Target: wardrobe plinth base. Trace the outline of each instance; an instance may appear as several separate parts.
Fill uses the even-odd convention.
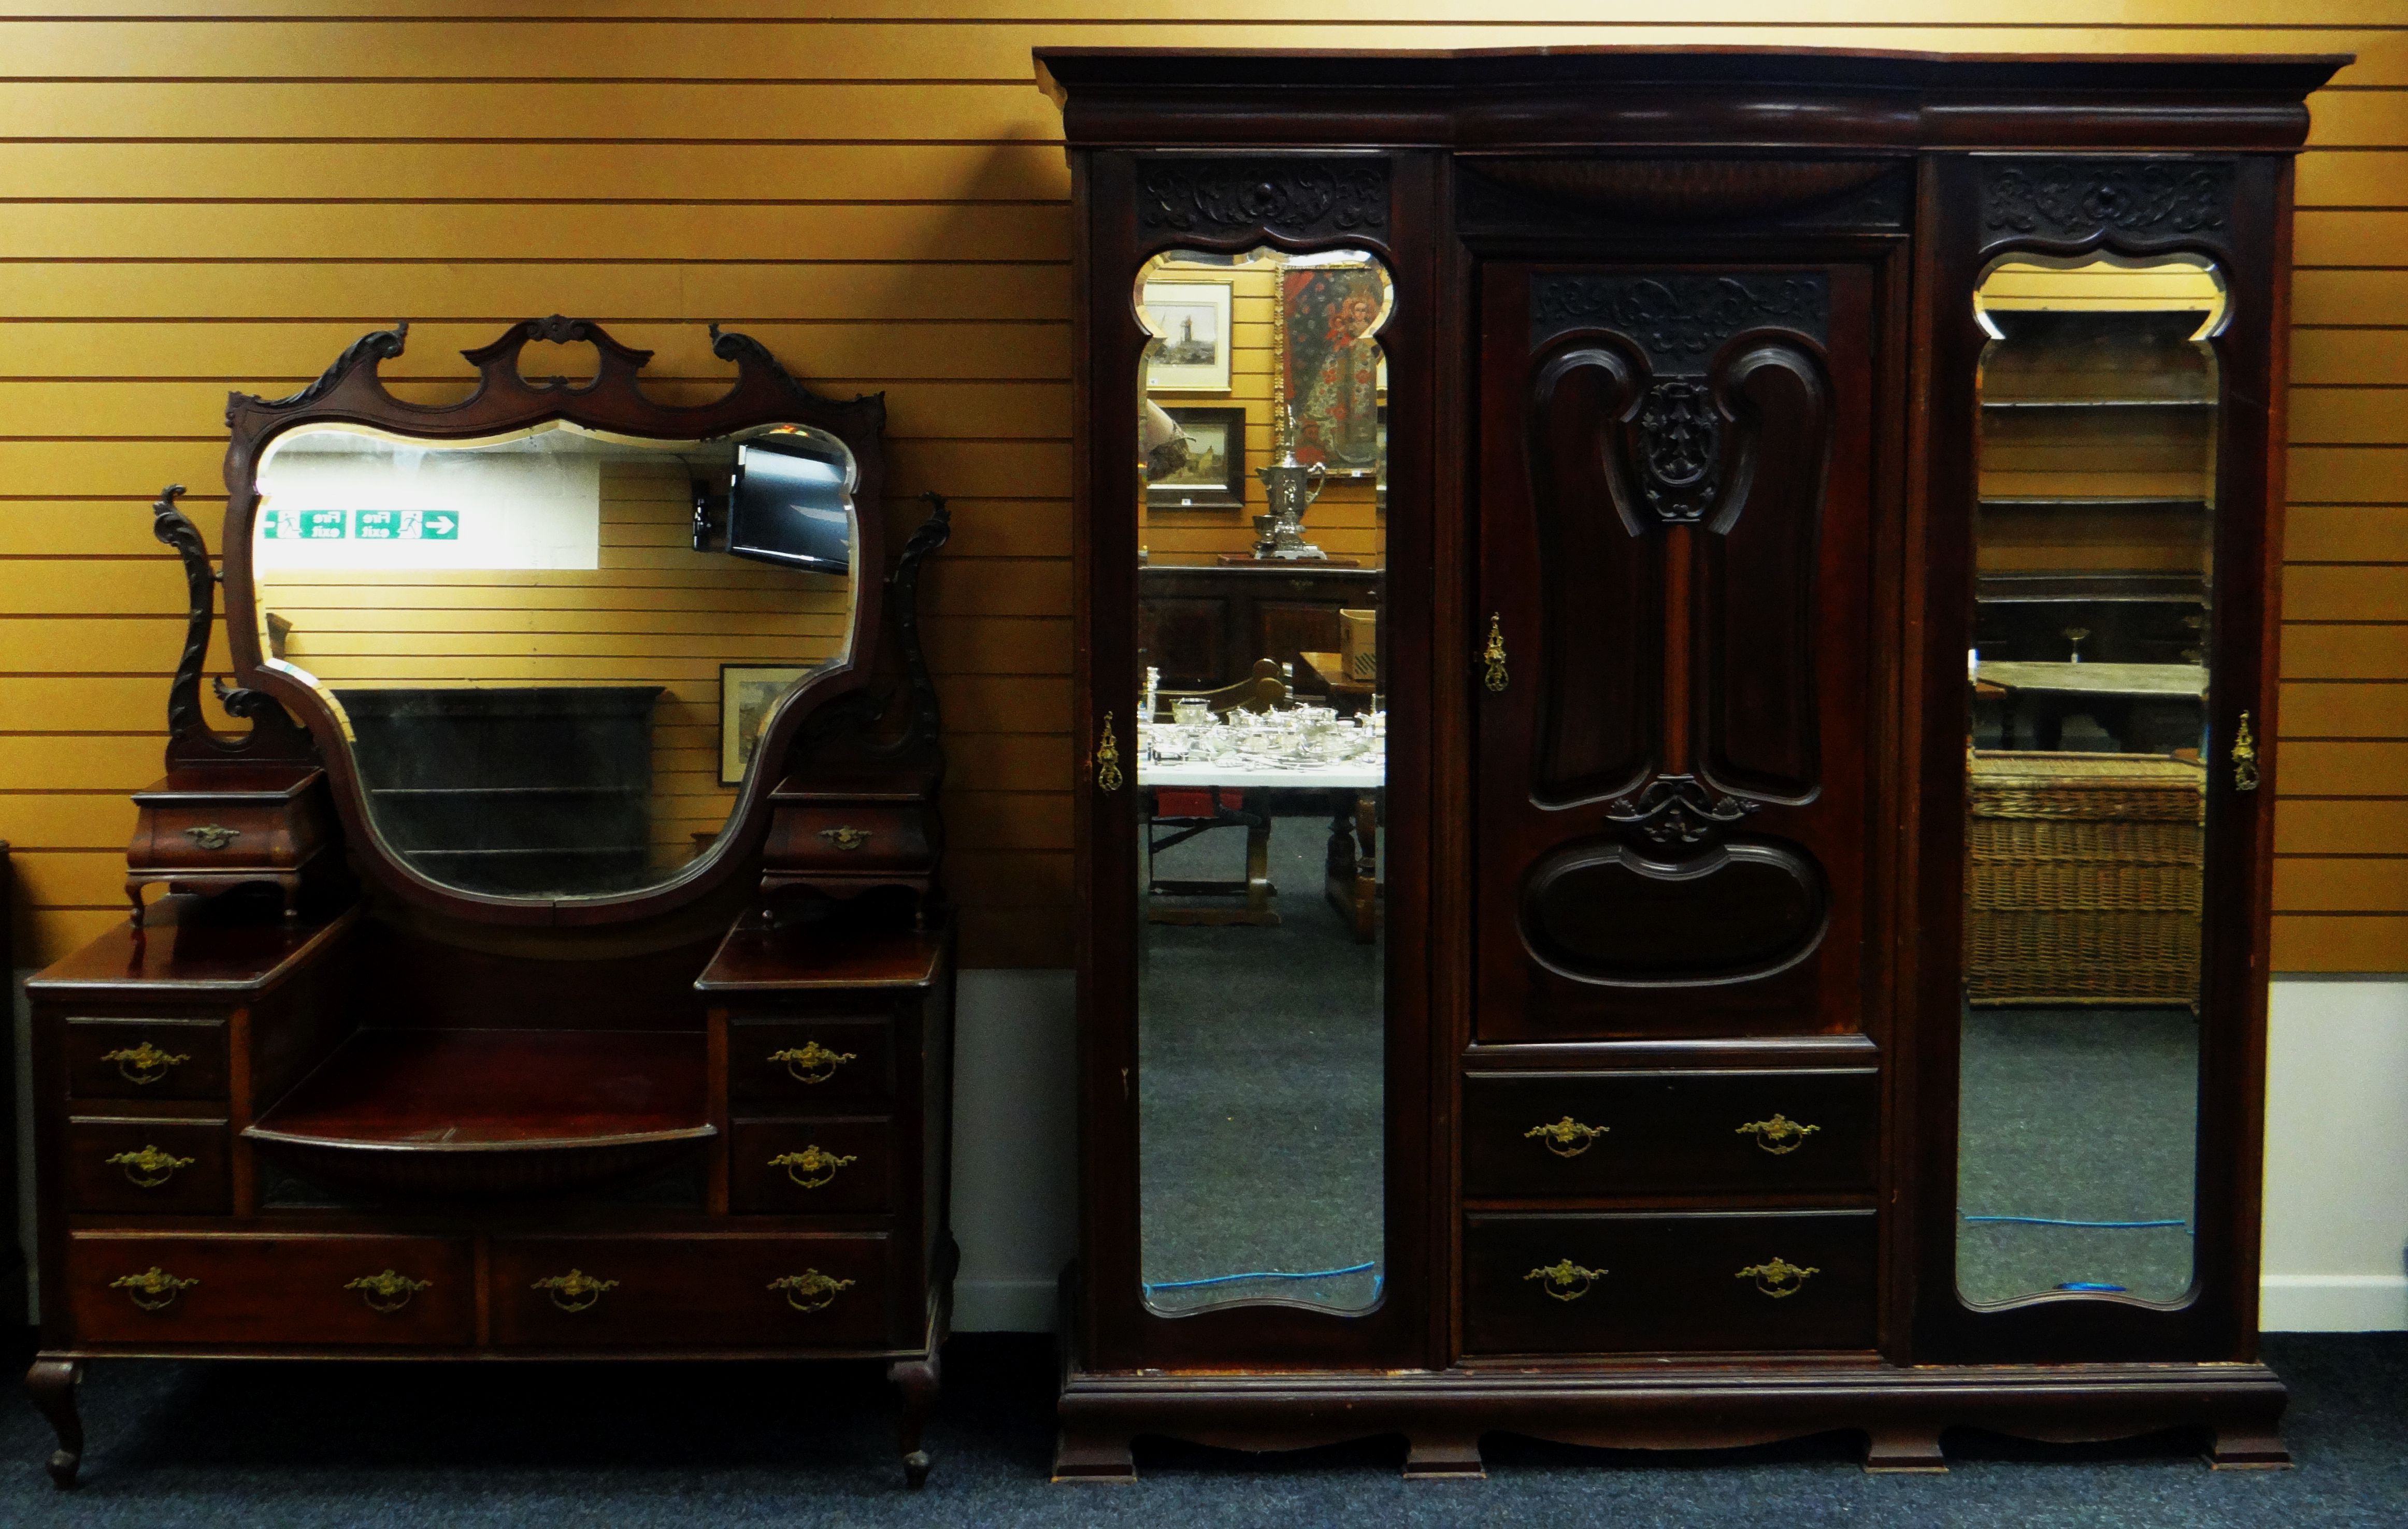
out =
[[[1062,1389],[1055,1480],[1134,1480],[1133,1439],[1147,1435],[1250,1451],[1293,1450],[1396,1434],[1409,1440],[1405,1476],[1422,1479],[1475,1479],[1484,1475],[1480,1438],[1498,1432],[1596,1448],[1692,1450],[1744,1447],[1832,1431],[1865,1436],[1867,1470],[1943,1472],[1942,1432],[1963,1426],[2051,1443],[2101,1442],[2179,1429],[2204,1430],[2212,1438],[2208,1460],[2221,1468],[2279,1468],[2288,1464],[2278,1428],[2287,1398],[2283,1383],[2262,1365],[2110,1364],[2038,1366],[1739,1365],[1701,1363],[1685,1372],[1469,1369],[1412,1373],[1205,1375],[1068,1373]]]

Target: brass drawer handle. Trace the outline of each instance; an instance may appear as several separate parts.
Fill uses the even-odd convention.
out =
[[[845,851],[857,850],[873,836],[871,832],[845,824],[819,831],[821,836],[828,840],[835,849]]]
[[[2229,750],[2236,791],[2245,793],[2256,792],[2260,782],[2257,746],[2252,729],[2251,713],[2245,710],[2240,716],[2237,731]]]
[[[1100,725],[1098,740],[1094,757],[1094,781],[1098,791],[1108,794],[1118,791],[1125,782],[1113,730],[1114,713],[1107,710]]]
[[[1817,1267],[1793,1265],[1777,1256],[1764,1264],[1737,1270],[1736,1279],[1754,1279],[1757,1289],[1766,1295],[1778,1299],[1797,1293],[1806,1279],[1821,1271]]]
[[[146,1040],[134,1048],[114,1050],[102,1054],[101,1062],[116,1064],[122,1075],[137,1085],[147,1085],[164,1080],[172,1069],[191,1061],[189,1054],[165,1052]]]
[[[1501,613],[1492,613],[1491,630],[1481,658],[1484,667],[1484,682],[1490,693],[1502,693],[1508,687],[1507,653],[1501,631]]]
[[[124,1290],[135,1306],[146,1311],[162,1311],[173,1306],[182,1292],[199,1284],[198,1279],[179,1277],[166,1273],[156,1265],[141,1274],[123,1277],[111,1280],[108,1288]]]
[[[790,1075],[807,1085],[815,1085],[828,1080],[839,1065],[858,1059],[855,1053],[834,1051],[814,1040],[799,1048],[790,1048],[769,1053],[767,1060],[773,1064],[783,1064]]]
[[[1820,1130],[1820,1126],[1792,1122],[1777,1111],[1770,1120],[1748,1122],[1736,1128],[1736,1133],[1755,1136],[1759,1149],[1774,1155],[1787,1155],[1802,1145],[1806,1136]]]
[[[188,1157],[178,1157],[152,1145],[147,1145],[137,1151],[120,1152],[106,1159],[108,1165],[121,1167],[129,1180],[145,1190],[165,1186],[178,1170],[190,1166],[194,1160]]]
[[[185,828],[183,832],[201,850],[213,851],[224,850],[242,835],[240,830],[211,823]]]
[[[1556,1122],[1535,1126],[1525,1132],[1525,1139],[1542,1138],[1548,1150],[1560,1157],[1570,1158],[1580,1155],[1589,1149],[1597,1137],[1610,1133],[1611,1127],[1598,1127],[1578,1122],[1567,1114]]]
[[[783,1153],[770,1159],[767,1165],[784,1168],[790,1180],[798,1186],[807,1189],[817,1189],[831,1181],[838,1169],[850,1165],[858,1160],[858,1155],[835,1155],[811,1143],[803,1151]]]
[[[566,1275],[550,1277],[535,1281],[530,1288],[547,1293],[552,1304],[561,1310],[573,1313],[589,1309],[597,1303],[603,1293],[619,1286],[620,1280],[596,1279],[574,1267]]]
[[[824,1309],[832,1304],[838,1293],[853,1287],[857,1281],[824,1275],[815,1268],[810,1268],[799,1275],[789,1275],[771,1281],[767,1288],[773,1293],[782,1293],[788,1305],[797,1311],[812,1312]]]
[[[1548,1296],[1568,1303],[1586,1294],[1595,1281],[1611,1271],[1603,1269],[1590,1269],[1576,1265],[1567,1259],[1551,1265],[1533,1269],[1524,1276],[1526,1280],[1543,1280],[1542,1288]]]
[[[343,1289],[360,1293],[364,1303],[371,1309],[380,1314],[394,1313],[407,1306],[416,1293],[431,1287],[432,1281],[420,1280],[400,1275],[391,1267],[380,1273],[350,1280]]]

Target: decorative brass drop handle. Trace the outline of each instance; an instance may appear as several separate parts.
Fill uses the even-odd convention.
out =
[[[1567,1259],[1555,1265],[1533,1269],[1525,1275],[1525,1280],[1541,1280],[1544,1293],[1554,1299],[1569,1303],[1587,1293],[1595,1281],[1611,1271],[1583,1267]]]
[[[1764,1294],[1778,1299],[1797,1293],[1806,1279],[1821,1271],[1817,1267],[1794,1265],[1776,1256],[1765,1264],[1746,1267],[1737,1272],[1736,1278],[1754,1279],[1758,1290]]]
[[[1094,758],[1094,781],[1098,791],[1109,794],[1120,789],[1124,781],[1113,729],[1114,712],[1107,711],[1101,722],[1098,740]]]
[[[855,1053],[835,1051],[812,1040],[800,1048],[789,1048],[770,1053],[766,1060],[774,1064],[783,1064],[790,1075],[807,1085],[815,1085],[828,1080],[839,1065],[858,1059]]]
[[[242,831],[218,824],[210,823],[185,828],[183,832],[202,850],[214,851],[225,849],[239,836]]]
[[[1525,1132],[1525,1139],[1541,1138],[1549,1150],[1559,1157],[1570,1158],[1580,1155],[1589,1149],[1597,1137],[1610,1133],[1611,1127],[1598,1127],[1578,1122],[1567,1114],[1556,1122],[1535,1126]]]
[[[111,1280],[109,1288],[125,1291],[133,1304],[146,1311],[162,1311],[174,1305],[182,1292],[199,1284],[198,1279],[179,1277],[166,1273],[156,1265],[141,1274],[123,1277]]]
[[[189,1054],[168,1053],[145,1041],[133,1048],[115,1050],[103,1054],[100,1060],[105,1063],[114,1063],[127,1079],[139,1085],[147,1085],[164,1080],[172,1069],[191,1061]]]
[[[2235,791],[2246,793],[2255,792],[2258,787],[2260,779],[2256,742],[2252,729],[2251,713],[2245,710],[2239,717],[2238,728],[2229,750]]]
[[[872,837],[872,833],[845,824],[819,831],[821,836],[827,839],[836,850],[847,851],[858,850]]]
[[[120,1152],[106,1159],[108,1165],[121,1167],[129,1180],[143,1189],[154,1189],[165,1185],[178,1170],[192,1165],[194,1159],[175,1156],[152,1145],[147,1145],[137,1151]]]
[[[811,1267],[799,1275],[788,1275],[771,1281],[767,1288],[773,1293],[782,1293],[788,1305],[797,1311],[814,1312],[831,1306],[838,1293],[853,1287],[856,1280],[829,1277]]]
[[[343,1289],[360,1293],[364,1303],[371,1309],[380,1314],[389,1314],[398,1311],[408,1305],[416,1293],[431,1287],[432,1281],[420,1280],[400,1275],[394,1269],[389,1268],[380,1273],[350,1280]]]
[[[1508,688],[1509,679],[1506,650],[1501,631],[1501,612],[1493,612],[1491,630],[1481,657],[1484,666],[1484,683],[1491,693],[1501,693]]]
[[[858,1160],[857,1155],[842,1155],[825,1151],[815,1144],[810,1144],[800,1152],[782,1153],[769,1160],[768,1166],[784,1168],[790,1180],[798,1186],[807,1189],[823,1187],[833,1179],[838,1169],[850,1165]]]
[[[1736,1128],[1736,1133],[1756,1136],[1757,1147],[1772,1155],[1785,1155],[1796,1150],[1809,1135],[1819,1132],[1820,1126],[1792,1122],[1777,1111],[1770,1120],[1748,1122]]]
[[[618,1287],[620,1282],[614,1279],[603,1279],[584,1274],[580,1269],[573,1267],[566,1275],[550,1277],[535,1281],[530,1288],[547,1293],[552,1304],[561,1310],[573,1313],[584,1311],[596,1304],[604,1292]]]

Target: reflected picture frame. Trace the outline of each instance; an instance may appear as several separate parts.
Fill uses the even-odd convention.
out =
[[[1146,350],[1146,387],[1149,392],[1228,393],[1231,387],[1231,327],[1234,277],[1182,277],[1179,279],[1147,280],[1143,287],[1143,322],[1154,338]]]
[[[1165,407],[1165,410],[1190,441],[1189,462],[1168,477],[1147,483],[1146,495],[1149,509],[1224,509],[1243,507],[1247,477],[1244,407]]]
[[[762,730],[781,696],[812,669],[810,665],[723,664],[719,667],[719,716],[720,742],[718,781],[724,786],[741,785]]]

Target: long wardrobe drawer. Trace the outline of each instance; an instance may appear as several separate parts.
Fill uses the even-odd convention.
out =
[[[773,1121],[734,1121],[730,1133],[728,1178],[731,1210],[788,1214],[884,1212],[893,1206],[893,1125],[887,1118]]]
[[[69,1209],[79,1213],[222,1214],[231,1207],[227,1121],[152,1118],[73,1117],[64,1136]]]
[[[1645,1194],[1870,1192],[1875,1186],[1878,1140],[1878,1073],[1866,1068],[1805,1071],[1491,1072],[1467,1074],[1464,1096],[1464,1195],[1473,1199]]]
[[[728,1089],[731,1101],[753,1108],[837,1109],[882,1104],[892,1096],[893,1020],[883,1017],[802,1017],[752,1018],[738,1016],[728,1023]]]
[[[426,1237],[322,1236],[154,1236],[96,1233],[71,1236],[67,1251],[68,1303],[79,1339],[98,1343],[158,1344],[466,1345],[473,1336],[474,1264],[469,1242]]]
[[[498,1344],[577,1349],[659,1347],[881,1347],[890,1342],[893,1299],[889,1240],[881,1233],[803,1236],[691,1236],[668,1237],[557,1237],[494,1242],[491,1258],[493,1336]]]
[[[1862,1211],[1591,1215],[1476,1215],[1466,1219],[1466,1348],[1476,1354],[1867,1350],[1876,1341],[1876,1216]]]
[[[228,1091],[227,1023],[220,1019],[69,1017],[64,1022],[64,1048],[71,1097],[203,1100],[224,1099]]]

